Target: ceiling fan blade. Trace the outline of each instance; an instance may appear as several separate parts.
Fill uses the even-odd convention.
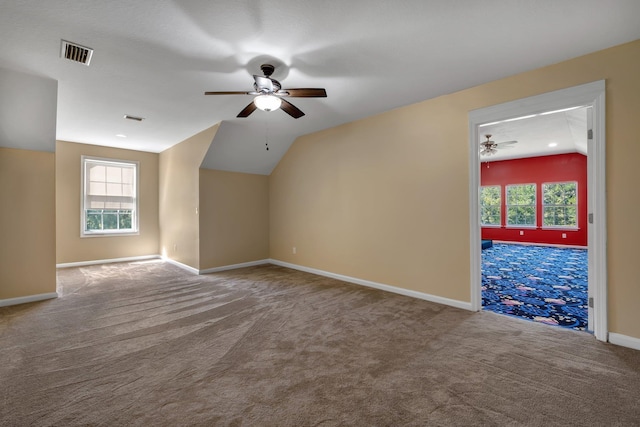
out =
[[[282,93],[283,96],[298,97],[327,97],[326,90],[323,88],[298,88],[294,89],[283,89],[276,94]]]
[[[237,117],[242,118],[248,117],[250,114],[254,112],[257,108],[254,102],[253,101],[245,107],[237,116]]]
[[[510,141],[506,141],[497,143],[497,146],[505,146],[514,144],[518,142],[517,140],[514,140]]]
[[[210,91],[203,93],[206,95],[249,95],[253,94],[252,92],[240,91]]]
[[[281,109],[294,118],[297,119],[305,115],[302,111],[289,102],[283,99],[282,100]]]
[[[258,91],[264,90],[270,93],[274,91],[274,86],[273,82],[270,78],[262,76],[254,75],[253,76],[255,81],[256,87]]]

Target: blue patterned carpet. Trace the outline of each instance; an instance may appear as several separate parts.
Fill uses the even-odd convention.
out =
[[[579,330],[586,330],[588,319],[587,309],[588,299],[588,265],[586,249],[561,248],[510,244],[494,244],[492,248],[482,250],[482,308],[499,313],[528,319],[537,322]]]

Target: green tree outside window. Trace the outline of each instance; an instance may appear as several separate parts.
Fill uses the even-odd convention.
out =
[[[86,225],[86,231],[113,230],[124,230],[129,231],[132,227],[132,210],[112,209],[89,209],[85,211]]]
[[[480,193],[481,215],[481,225],[485,225],[497,226],[501,225],[501,186],[486,186],[481,188]]]
[[[506,187],[507,210],[507,225],[512,226],[536,226],[536,184],[523,184],[521,185],[510,185]]]
[[[551,183],[543,184],[543,226],[548,227],[568,227],[573,228],[577,227],[577,182],[566,182],[564,183]]]

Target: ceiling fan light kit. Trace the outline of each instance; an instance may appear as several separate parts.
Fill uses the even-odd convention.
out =
[[[253,75],[254,81],[254,91],[242,92],[243,91],[205,92],[205,95],[250,95],[255,96],[254,100],[239,113],[236,117],[243,118],[247,117],[257,109],[264,111],[272,111],[277,109],[281,109],[292,117],[296,119],[306,115],[301,110],[289,102],[283,99],[283,97],[327,97],[325,88],[310,88],[282,89],[281,83],[270,77],[276,68],[270,64],[264,64],[260,66],[264,76]]]
[[[279,97],[272,95],[264,94],[266,95],[260,95],[255,97],[253,101],[257,108],[263,111],[269,112],[280,108],[282,101]]]

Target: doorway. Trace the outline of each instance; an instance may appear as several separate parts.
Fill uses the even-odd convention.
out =
[[[605,106],[604,102],[605,88],[604,80],[502,104],[469,112],[470,222],[470,269],[471,303],[472,309],[477,311],[482,309],[481,278],[481,236],[479,198],[480,186],[480,142],[483,138],[482,128],[497,123],[524,117],[534,117],[542,113],[561,110],[578,106],[587,107],[591,113],[588,121],[587,164],[588,209],[587,221],[588,273],[589,293],[588,298],[589,328],[598,340],[607,341],[606,262],[605,171],[604,152],[605,140]]]
[[[591,107],[576,106],[478,126],[481,132],[480,155],[481,162],[480,215],[482,237],[484,244],[482,252],[482,309],[501,314],[580,331],[590,330],[588,321],[587,180],[587,132]]]

